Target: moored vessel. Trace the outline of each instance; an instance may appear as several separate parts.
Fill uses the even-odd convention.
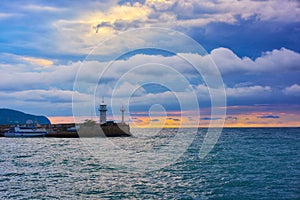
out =
[[[38,128],[34,126],[17,126],[10,128],[8,131],[4,132],[4,136],[7,137],[43,137],[47,135],[47,133],[46,129],[42,128]]]

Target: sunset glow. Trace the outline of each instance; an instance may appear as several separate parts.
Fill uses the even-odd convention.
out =
[[[54,123],[74,123],[73,115],[77,115],[77,121],[81,122],[91,118],[98,122],[98,107],[103,97],[107,103],[109,120],[120,121],[120,108],[123,104],[127,110],[125,114],[126,122],[133,127],[143,128],[154,127],[207,127],[210,123],[222,125],[225,118],[225,127],[300,127],[300,54],[299,3],[295,1],[229,1],[225,0],[211,1],[150,0],[138,1],[131,0],[71,2],[61,1],[29,0],[21,4],[16,1],[2,1],[0,11],[0,24],[2,28],[0,39],[0,71],[2,75],[0,82],[1,107],[13,109],[36,115],[45,115]],[[226,116],[211,115],[213,107],[226,112]],[[224,102],[223,106],[212,103]]]

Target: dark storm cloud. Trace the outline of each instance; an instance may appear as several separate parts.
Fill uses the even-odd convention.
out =
[[[200,119],[203,120],[208,121],[213,120],[220,120],[222,118],[212,118],[208,117],[204,117]]]
[[[247,56],[251,58],[255,58],[261,55],[262,52],[269,51],[275,49],[279,49],[283,47],[299,52],[300,52],[300,45],[299,47],[300,39],[299,37],[300,33],[300,23],[298,22],[284,23],[264,21],[258,21],[254,19],[250,19],[248,20],[240,20],[237,24],[219,23],[213,23],[201,28],[195,27],[189,29],[189,34],[205,48],[208,52],[218,47],[226,47],[236,52],[239,57]]]
[[[169,120],[176,121],[180,121],[180,119],[174,118],[166,118]]]
[[[274,115],[263,115],[265,116],[260,116],[256,118],[267,119],[276,119],[280,118],[280,116]]]

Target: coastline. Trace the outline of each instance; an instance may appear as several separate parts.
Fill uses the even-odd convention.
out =
[[[76,127],[76,123],[70,123],[68,124],[54,124],[40,125],[41,128],[45,128],[48,132],[46,136],[45,137],[69,138],[90,137],[118,137],[131,136],[129,124],[125,124],[117,123],[113,125],[102,125],[98,124],[91,126],[87,126],[81,125],[81,129],[75,130],[77,129],[69,130]],[[0,137],[4,137],[4,133],[10,128],[16,126],[14,125],[0,125]]]

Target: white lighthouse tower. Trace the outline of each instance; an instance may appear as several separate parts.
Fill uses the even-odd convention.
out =
[[[123,105],[120,110],[122,113],[122,119],[121,123],[124,124],[125,123],[124,119],[124,115],[125,109]]]
[[[104,101],[103,99],[99,107],[100,115],[100,124],[106,123],[106,115],[107,107],[105,106],[107,106],[104,102]]]

